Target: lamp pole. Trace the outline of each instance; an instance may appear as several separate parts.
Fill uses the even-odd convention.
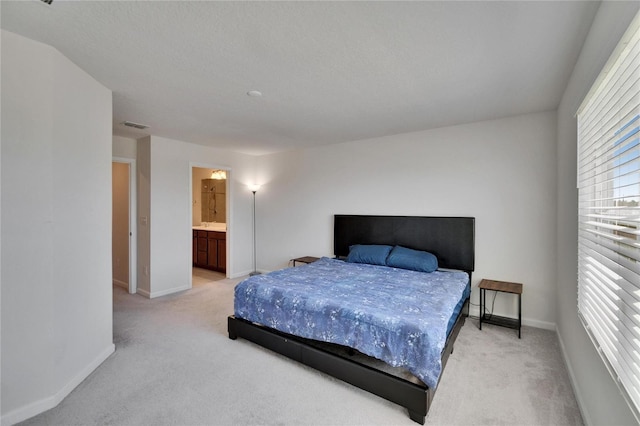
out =
[[[254,270],[248,275],[253,276],[258,275],[256,263],[256,201],[255,196],[256,198],[256,193],[259,187],[258,185],[254,185],[250,188],[253,195],[253,262]]]

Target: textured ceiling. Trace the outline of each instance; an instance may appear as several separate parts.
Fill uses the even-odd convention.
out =
[[[33,1],[1,1],[1,28],[53,46],[113,92],[114,134],[132,137],[150,134],[248,153],[260,154],[422,130],[556,108],[594,16],[599,2],[523,2],[217,2],[159,1],[77,2],[54,0],[51,5]],[[120,124],[127,120],[151,125],[147,131],[134,131]],[[249,90],[261,90],[263,97],[247,97]]]

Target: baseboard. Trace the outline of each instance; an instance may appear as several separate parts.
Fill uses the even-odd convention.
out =
[[[238,273],[233,273],[235,274],[229,276],[231,279],[243,277],[243,276],[247,276],[247,277],[254,271],[252,270],[248,270]],[[258,270],[256,271],[260,274],[264,274],[272,271],[268,270]]]
[[[137,288],[136,293],[147,298],[151,298],[151,294],[149,291],[139,288]]]
[[[96,358],[90,363],[71,380],[64,385],[56,394],[31,403],[16,409],[2,416],[1,421],[2,426],[8,426],[16,424],[57,406],[67,396],[115,351],[115,345],[112,343]]]
[[[254,271],[252,270],[246,270],[248,271],[243,271],[239,273],[235,273],[229,276],[228,278],[232,279],[239,278],[244,276],[248,276]],[[272,270],[270,270],[258,269],[257,272],[261,274],[272,272]]]
[[[231,279],[239,278],[244,276],[248,276],[252,271],[250,270],[246,270],[248,271],[244,271],[237,273],[230,274],[229,277]]]
[[[164,290],[156,292],[151,292],[148,297],[150,298],[154,298],[164,296],[183,291],[191,289],[190,285],[185,285],[185,286]]]
[[[528,326],[536,328],[544,329],[552,331],[556,331],[556,324],[551,322],[536,320],[528,318],[523,318],[522,320],[522,324],[526,326]]]
[[[126,289],[128,292],[129,288],[129,284],[123,281],[114,279],[112,281],[114,285]]]
[[[524,317],[522,319],[522,325],[537,328],[544,329],[557,332],[557,328],[555,323]],[[472,316],[479,317],[480,310],[478,306],[470,305],[470,315]],[[495,312],[496,315],[503,316],[511,316],[499,312]]]
[[[585,425],[591,425],[593,424],[587,410],[585,409],[584,400],[581,393],[575,377],[575,375],[568,357],[563,340],[561,335],[556,326],[556,333],[559,343],[560,348],[564,363],[567,369],[569,375],[571,386],[573,391],[580,411]]]

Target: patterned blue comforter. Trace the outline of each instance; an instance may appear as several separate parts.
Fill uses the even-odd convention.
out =
[[[379,359],[394,367],[404,367],[430,387],[436,388],[441,371],[441,355],[447,336],[447,325],[459,301],[468,294],[468,274],[458,271],[439,271],[425,273],[374,265],[349,263],[339,260],[323,258],[314,263],[251,277],[238,284],[235,289],[234,308],[235,316],[297,336],[352,347],[365,354]]]

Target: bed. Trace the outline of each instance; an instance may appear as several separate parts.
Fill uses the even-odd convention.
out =
[[[474,217],[437,217],[334,215],[334,259],[324,258],[311,264],[252,277],[237,285],[234,303],[234,315],[227,320],[230,339],[244,338],[407,408],[411,419],[423,425],[438,383],[456,338],[468,314],[471,274],[474,268]],[[373,247],[402,247],[431,253],[437,257],[438,271],[427,273],[379,264],[345,262],[352,246]],[[436,282],[423,295],[420,280],[426,279]],[[322,318],[309,310],[312,306],[326,315]]]

